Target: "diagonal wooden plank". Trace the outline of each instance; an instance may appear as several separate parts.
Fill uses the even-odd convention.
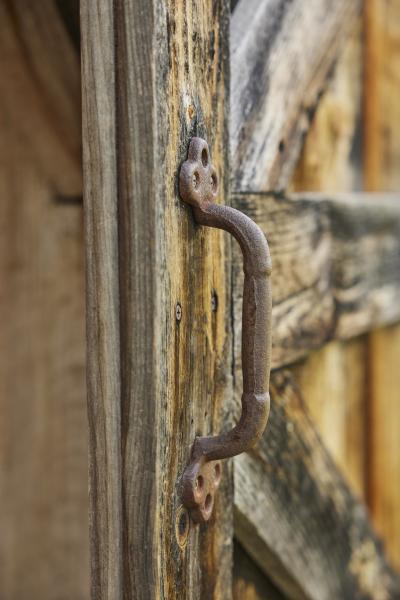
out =
[[[370,526],[366,510],[352,494],[325,449],[305,409],[300,393],[288,372],[281,371],[274,374],[271,383],[271,415],[265,435],[253,451],[235,458],[234,465],[235,488],[235,534],[251,557],[289,598],[296,600],[352,600],[356,599],[391,600],[400,597],[400,580],[388,564],[383,554],[381,544]]]
[[[231,145],[233,181],[234,189],[254,191],[283,189],[289,180],[300,152],[304,137],[344,39],[350,30],[361,5],[361,1],[299,0],[241,0],[235,8],[231,21]]]
[[[329,198],[321,194],[297,195],[290,198],[268,196],[264,194],[235,195],[234,204],[259,224],[266,234],[269,241],[273,263],[273,345],[272,366],[276,368],[295,361],[332,338],[348,339],[374,328],[400,320],[400,203],[397,195],[341,194]],[[235,356],[240,358],[242,268],[239,253],[235,247],[233,267],[235,331]]]

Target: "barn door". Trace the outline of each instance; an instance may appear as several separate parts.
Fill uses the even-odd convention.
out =
[[[343,41],[360,14],[358,2],[240,0],[232,10],[227,0],[183,2],[159,0],[85,0],[81,2],[85,203],[87,275],[88,372],[92,580],[92,597],[98,599],[190,599],[235,598],[390,599],[400,597],[398,578],[385,559],[362,502],[356,499],[307,411],[302,394],[311,375],[297,363],[330,340],[352,338],[398,318],[400,205],[393,197],[367,199],[362,195],[294,194],[281,190],[302,189],[301,164],[293,178],[303,141]],[[182,498],[180,483],[196,436],[215,435],[230,429],[240,413],[242,316],[243,258],[237,246],[223,232],[201,225],[179,195],[179,172],[193,138],[206,139],[219,182],[218,202],[236,207],[257,222],[269,240],[273,263],[273,339],[270,419],[264,436],[252,450],[224,463],[211,517],[206,523],[195,523]],[[322,363],[317,361],[311,377],[322,373]]]

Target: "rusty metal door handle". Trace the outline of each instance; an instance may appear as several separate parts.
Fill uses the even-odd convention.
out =
[[[194,521],[203,522],[210,518],[213,507],[215,491],[219,484],[221,476],[221,465],[219,460],[237,455],[253,447],[263,433],[268,419],[270,402],[269,387],[271,344],[271,261],[267,241],[261,229],[248,217],[236,209],[215,203],[218,189],[218,179],[215,169],[211,164],[207,141],[197,137],[191,139],[187,159],[182,165],[179,178],[179,187],[181,198],[192,206],[195,221],[199,224],[222,229],[232,234],[241,247],[244,261],[244,279],[242,321],[242,362],[243,380],[242,411],[238,424],[230,431],[214,437],[197,437],[194,442],[190,461],[183,474],[180,485],[182,501],[189,510]]]

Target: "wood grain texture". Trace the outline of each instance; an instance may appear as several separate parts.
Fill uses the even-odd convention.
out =
[[[365,172],[365,187],[369,190],[400,190],[399,164],[400,152],[400,106],[398,98],[400,54],[400,3],[396,0],[381,2],[377,0],[367,0],[365,4],[365,22],[364,139],[363,149]],[[400,522],[399,518],[400,484],[400,407],[399,400],[400,378],[398,372],[400,350],[400,324],[393,327],[374,332],[369,339],[369,364],[370,382],[369,405],[369,469],[368,496],[374,522],[379,532],[383,535],[388,553],[396,566],[400,569]]]
[[[370,527],[365,508],[356,501],[328,454],[307,413],[299,390],[288,372],[280,371],[273,375],[271,390],[271,416],[265,435],[253,451],[235,458],[234,467],[235,489],[235,532],[241,544],[261,569],[268,573],[278,587],[291,599],[340,600],[368,599],[389,600],[400,597],[400,581],[385,561],[380,543]]]
[[[289,181],[300,153],[304,137],[344,40],[360,10],[361,2],[305,0],[295,0],[291,2],[284,0],[241,0],[236,7],[231,21],[231,141],[233,184],[236,191],[267,191],[285,188]]]
[[[260,194],[234,196],[234,204],[259,224],[265,233],[269,242],[273,264],[272,284],[273,288],[273,332],[272,367],[276,368],[291,363],[333,338],[348,339],[378,326],[399,320],[400,268],[400,210],[397,196],[341,194],[329,199],[320,194],[298,195],[288,199]],[[235,351],[235,367],[240,369],[241,293],[241,265],[239,256],[235,249],[233,270]]]
[[[0,222],[1,234],[0,359],[0,597],[9,600],[36,598],[47,600],[87,600],[89,589],[89,555],[87,487],[87,427],[85,389],[84,294],[82,209],[78,204],[60,204],[59,196],[74,198],[81,195],[81,154],[79,61],[52,1],[38,2],[0,2]]]
[[[87,246],[89,411],[91,436],[92,596],[97,599],[224,598],[231,597],[231,523],[229,466],[224,467],[224,489],[219,489],[215,518],[205,527],[190,525],[187,540],[182,539],[184,521],[177,482],[187,462],[195,435],[217,433],[230,425],[229,406],[225,403],[230,391],[231,344],[228,329],[229,283],[225,269],[225,239],[221,233],[195,226],[190,209],[177,196],[177,172],[187,153],[189,137],[196,135],[207,139],[221,183],[221,197],[227,197],[228,147],[227,119],[228,91],[228,2],[203,0],[187,3],[140,0],[121,2],[85,0],[81,8],[83,62],[86,241]],[[183,314],[180,321],[175,320],[178,303]],[[213,310],[212,296],[217,297],[217,310]]]
[[[115,67],[112,5],[107,1],[97,6],[82,2],[81,7],[82,60],[83,146],[84,195],[86,259],[87,386],[88,390],[89,444],[90,545],[91,557],[91,582],[92,598],[122,599],[122,510],[120,366],[117,195],[115,82]],[[89,18],[89,11],[97,10],[97,19]]]

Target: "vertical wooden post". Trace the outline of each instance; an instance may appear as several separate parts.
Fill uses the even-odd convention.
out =
[[[325,443],[357,493],[362,497],[365,492],[365,414],[366,404],[365,369],[366,340],[362,338],[346,342],[334,341],[310,356],[303,365],[295,369],[305,400]],[[357,125],[361,111],[362,61],[361,30],[361,19],[357,19],[341,54],[333,77],[318,108],[304,146],[291,186],[298,191],[305,190],[337,192],[350,191],[360,184],[360,165],[354,150],[357,146]]]
[[[115,41],[112,2],[81,3],[82,59],[84,206],[86,246],[86,275],[87,375],[89,432],[89,468],[91,569],[92,597],[122,599],[122,506],[120,352],[119,316],[118,211],[115,85],[116,60],[114,51]]]
[[[152,0],[83,0],[81,8],[82,46],[84,166],[87,264],[88,402],[90,428],[92,592],[95,599],[222,598],[230,597],[231,523],[229,496],[229,468],[225,467],[225,489],[219,493],[214,521],[202,528],[191,524],[177,494],[177,481],[189,457],[191,445],[196,434],[218,433],[224,426],[224,407],[231,385],[228,370],[231,362],[224,238],[221,232],[195,227],[190,209],[181,202],[176,189],[179,164],[185,159],[190,136],[206,137],[221,181],[221,200],[228,202],[228,136],[227,132],[229,4],[227,0],[183,2]]]
[[[398,191],[400,187],[400,104],[398,100],[400,56],[400,0],[367,0],[365,14],[365,72],[364,117],[365,140],[364,144],[365,186],[368,191]],[[369,345],[369,366],[370,382],[369,405],[369,474],[368,497],[374,522],[378,531],[384,538],[389,556],[396,567],[400,569],[400,401],[398,368],[400,357],[400,325],[394,326],[371,333]]]

